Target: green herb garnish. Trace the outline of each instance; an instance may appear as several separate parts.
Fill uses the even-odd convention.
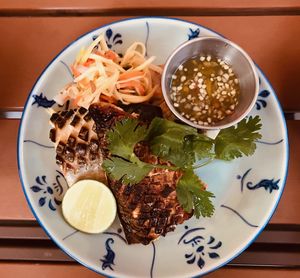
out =
[[[254,116],[254,119],[251,115],[248,119],[244,119],[235,127],[231,127],[221,130],[215,140],[215,152],[218,159],[226,160],[230,160],[241,157],[244,155],[248,156],[254,154],[256,147],[255,140],[260,139],[261,135],[259,131],[262,125],[261,125],[259,116]]]
[[[177,197],[179,202],[186,212],[191,212],[193,208],[196,218],[203,217],[209,217],[213,215],[214,209],[213,205],[210,199],[215,196],[210,192],[205,190],[205,185],[193,171],[192,169],[187,169],[179,181],[176,188]]]
[[[164,168],[174,170],[181,170],[183,174],[178,183],[176,188],[177,196],[179,202],[185,211],[190,212],[193,210],[197,219],[201,216],[208,217],[213,214],[214,208],[210,198],[214,197],[212,193],[205,190],[205,185],[194,172],[193,169],[199,167],[194,165],[198,159],[207,159],[210,161],[216,158],[228,161],[239,157],[252,155],[256,148],[255,140],[262,138],[258,132],[261,128],[260,117],[251,117],[243,120],[234,127],[223,129],[214,140],[203,134],[199,134],[197,129],[160,118],[153,119],[149,127],[140,125],[138,119],[125,119],[117,123],[114,128],[107,133],[108,143],[108,148],[112,155],[110,159],[103,160],[103,168],[112,179],[120,180],[127,185],[132,185],[140,182],[154,168]],[[135,155],[134,150],[135,145],[142,141],[147,141],[153,154],[172,163],[175,167],[171,167],[164,165],[155,165],[143,162]]]

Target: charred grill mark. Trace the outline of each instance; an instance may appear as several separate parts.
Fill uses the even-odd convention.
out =
[[[168,197],[170,193],[174,191],[174,188],[173,188],[169,186],[167,185],[169,184],[166,184],[162,192],[161,193],[162,197],[166,198],[167,197]]]
[[[57,154],[62,155],[64,153],[65,145],[64,143],[60,142],[59,143],[57,146],[56,151]]]
[[[178,171],[168,171],[156,168],[153,172],[160,174],[158,175],[148,176],[142,180],[139,184],[132,186],[128,186],[112,181],[110,186],[117,200],[120,219],[124,226],[124,231],[129,244],[137,243],[148,244],[153,240],[175,229],[176,225],[183,222],[193,215],[185,213],[178,202],[175,191],[176,185],[182,174]],[[150,153],[146,146],[143,153],[144,161],[155,160]]]
[[[56,140],[56,132],[55,128],[52,128],[49,133],[49,137],[52,142],[55,142]]]
[[[81,118],[77,115],[75,115],[72,120],[70,124],[70,125],[74,127],[79,123],[80,119]]]
[[[87,143],[89,135],[89,131],[86,127],[82,127],[80,130],[79,135],[78,133],[78,137],[84,141],[86,141]]]
[[[65,119],[68,119],[72,117],[74,113],[74,110],[68,110],[66,114],[65,115]]]
[[[56,163],[59,165],[63,165],[64,163],[64,162],[63,158],[59,155],[57,153],[56,158]]]
[[[59,117],[59,114],[57,113],[53,113],[50,118],[50,121],[53,123],[55,123]]]
[[[122,111],[117,109],[113,109],[112,107],[108,106],[91,105],[89,109],[90,114],[96,124],[96,129],[97,133],[101,133],[105,132],[113,126],[116,121],[125,117],[126,113]],[[128,113],[127,116],[128,118]]]
[[[74,148],[74,147],[76,143],[76,138],[72,136],[69,136],[67,143],[67,146],[71,147],[69,148]]]
[[[87,122],[91,120],[91,114],[89,112],[84,116],[84,120]]]
[[[118,211],[119,217],[123,226],[128,244],[137,243],[148,244],[160,236],[174,230],[177,224],[180,224],[191,217],[192,213],[185,213],[179,204],[176,195],[176,185],[182,174],[180,171],[172,171],[158,168],[154,168],[140,183],[132,186],[128,186],[123,184],[119,181],[110,180],[108,184],[112,191],[117,201]],[[106,135],[107,131],[113,127],[117,121],[130,117],[136,117],[109,105],[100,105],[92,104],[89,109],[82,108],[55,113],[51,117],[51,121],[55,127],[50,131],[49,138],[57,144],[56,151],[56,162],[60,166],[70,185],[77,180],[86,177],[86,172],[91,165],[94,172],[94,168],[96,164],[101,170],[102,159],[110,156],[108,148]],[[149,146],[144,142],[136,145],[134,152],[142,161],[153,164],[172,165],[168,162],[162,160],[151,154]],[[68,177],[73,176],[73,180],[69,182]],[[78,176],[80,171],[82,176]],[[95,175],[99,175],[99,171]]]
[[[60,129],[62,129],[64,126],[66,122],[66,119],[60,116],[59,116],[57,120],[56,121],[57,127]]]
[[[85,114],[87,111],[87,109],[83,107],[80,107],[78,111],[81,115]]]

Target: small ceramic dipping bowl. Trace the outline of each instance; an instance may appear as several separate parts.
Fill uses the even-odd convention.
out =
[[[162,76],[162,89],[165,101],[170,109],[176,117],[185,123],[199,129],[210,130],[217,130],[229,127],[241,121],[250,111],[255,104],[259,89],[259,81],[255,66],[248,54],[236,44],[226,39],[219,37],[200,37],[186,42],[179,46],[168,58],[165,65]],[[220,59],[230,66],[239,82],[240,90],[239,100],[232,114],[228,115],[223,119],[211,124],[202,125],[190,120],[182,115],[174,106],[171,96],[172,88],[171,90],[172,77],[177,69],[181,65],[186,61],[194,57],[209,56]]]

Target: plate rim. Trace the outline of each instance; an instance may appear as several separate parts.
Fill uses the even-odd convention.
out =
[[[32,213],[39,224],[47,235],[64,253],[88,269],[93,271],[98,274],[104,275],[106,277],[116,278],[119,276],[112,276],[91,266],[77,258],[76,255],[72,254],[56,241],[55,236],[52,236],[35,212],[33,207],[26,192],[25,186],[22,174],[22,171],[20,163],[20,146],[22,142],[20,142],[21,133],[24,119],[25,112],[27,111],[29,100],[36,86],[48,69],[64,51],[83,37],[94,32],[99,29],[114,25],[126,21],[159,19],[169,21],[178,21],[195,25],[199,27],[210,31],[226,39],[226,37],[214,30],[203,25],[187,20],[174,17],[160,16],[141,16],[139,17],[135,17],[122,19],[107,23],[92,29],[82,34],[73,40],[64,47],[54,57],[44,68],[37,78],[30,90],[24,105],[22,116],[19,125],[17,137],[17,162],[18,174],[22,187],[23,193]],[[271,93],[274,97],[276,103],[282,118],[286,152],[286,164],[283,166],[285,174],[282,181],[282,187],[276,202],[266,220],[263,224],[248,242],[239,252],[233,254],[229,259],[210,269],[192,277],[198,277],[212,272],[224,266],[237,257],[247,249],[256,239],[261,233],[269,222],[276,210],[281,199],[285,187],[288,174],[289,158],[289,145],[287,125],[285,120],[284,113],[276,93],[269,80],[259,66],[253,61],[258,71],[263,77],[265,82],[271,89]]]

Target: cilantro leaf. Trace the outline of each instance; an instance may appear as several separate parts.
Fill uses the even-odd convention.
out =
[[[169,133],[170,132],[175,135],[175,138],[172,138],[176,141],[181,141],[186,135],[197,134],[197,129],[194,128],[186,125],[180,124],[161,118],[155,117],[152,121],[149,127],[148,131],[147,140],[151,141],[153,138],[158,136],[163,135],[168,132]]]
[[[261,134],[258,132],[261,128],[262,124],[261,126],[259,115],[254,117],[254,119],[251,115],[248,119],[244,119],[240,122],[235,127],[231,127],[221,130],[215,140],[215,152],[218,159],[226,160],[228,161],[237,158],[242,157],[243,154],[247,156],[252,155],[255,151],[256,147],[255,140],[261,138]]]
[[[186,136],[184,144],[184,148],[186,152],[193,152],[197,159],[211,158],[214,157],[213,147],[214,145],[214,140],[203,134],[197,134],[196,136],[194,135],[190,136]]]
[[[102,166],[104,169],[112,179],[116,180],[120,180],[126,185],[139,183],[154,167],[155,165],[148,164],[141,161],[137,162],[139,163],[134,163],[130,162],[118,157],[112,157],[112,158],[104,160]]]
[[[158,156],[171,162],[175,165],[179,167],[184,167],[188,165],[192,165],[195,161],[195,156],[192,150],[187,150],[184,145],[185,143],[185,137],[189,135],[197,135],[197,129],[184,125],[178,124],[174,122],[159,118],[152,119],[152,121],[150,126],[148,130],[148,135],[146,139],[149,141],[152,153]]]
[[[133,152],[135,144],[145,139],[147,132],[146,127],[140,125],[137,119],[126,118],[127,119],[117,122],[114,128],[107,132],[107,136],[109,144],[108,147],[111,153],[118,156],[122,157],[129,160]]]
[[[214,207],[210,199],[215,196],[210,192],[205,190],[205,185],[193,171],[192,169],[187,169],[182,176],[179,181],[176,188],[177,197],[179,202],[185,211],[191,212],[193,208],[196,218],[203,217],[211,217],[214,211]]]

